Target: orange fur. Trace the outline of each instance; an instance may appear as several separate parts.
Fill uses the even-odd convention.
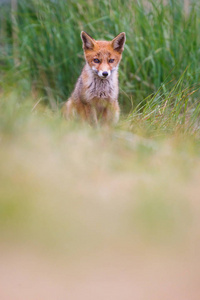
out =
[[[78,80],[71,96],[63,107],[63,114],[68,119],[76,116],[83,120],[87,121],[91,124],[96,125],[100,122],[104,124],[112,124],[118,122],[120,111],[118,101],[118,66],[121,59],[125,41],[125,33],[121,33],[111,41],[96,41],[86,33],[82,31],[81,35],[86,63]]]

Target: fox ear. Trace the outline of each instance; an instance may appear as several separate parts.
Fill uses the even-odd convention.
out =
[[[112,45],[113,49],[119,52],[120,53],[122,53],[124,49],[124,45],[126,40],[126,37],[125,32],[123,32],[121,33],[115,37],[112,41]]]
[[[81,38],[83,42],[83,48],[84,50],[93,49],[95,41],[91,36],[86,33],[87,32],[82,31],[81,34]]]

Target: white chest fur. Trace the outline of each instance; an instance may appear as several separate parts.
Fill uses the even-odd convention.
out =
[[[91,70],[88,70],[89,74],[87,82],[87,86],[85,90],[85,98],[91,101],[93,99],[98,99],[103,101],[101,102],[107,101],[112,102],[118,99],[118,78],[117,69],[116,69],[112,71],[110,76],[108,77],[110,78],[103,79],[101,78]]]

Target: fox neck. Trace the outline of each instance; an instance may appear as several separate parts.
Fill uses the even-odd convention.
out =
[[[110,101],[112,101],[117,100],[118,94],[118,68],[113,69],[109,77],[104,79],[104,78],[99,77],[90,67],[87,62],[84,68],[84,72],[86,73],[87,81],[87,98],[93,99],[94,98],[106,99]]]

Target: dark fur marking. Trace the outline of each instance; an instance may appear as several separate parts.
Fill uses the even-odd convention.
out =
[[[91,84],[87,87],[90,88],[92,86],[93,82],[91,82]]]

